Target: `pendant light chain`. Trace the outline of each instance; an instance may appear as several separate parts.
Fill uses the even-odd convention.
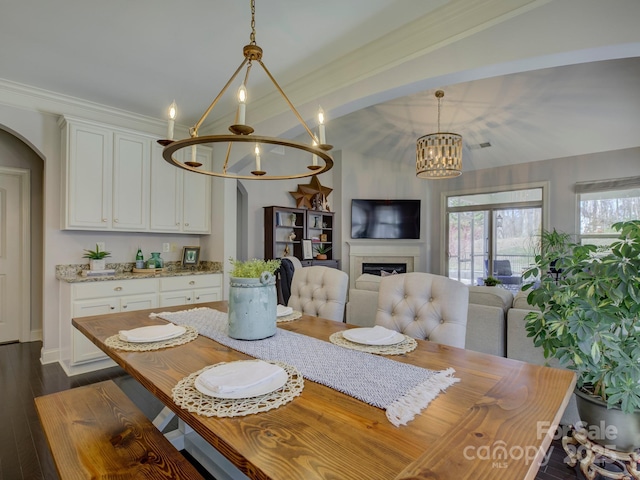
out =
[[[256,45],[255,34],[255,0],[251,0],[251,28],[252,30],[250,36],[250,44],[252,45]]]
[[[440,133],[441,131],[441,122],[440,124],[441,116],[441,105],[442,97],[438,97],[438,106],[437,125],[437,132]]]

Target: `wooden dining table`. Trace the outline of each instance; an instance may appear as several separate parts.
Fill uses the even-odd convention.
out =
[[[185,377],[209,365],[251,358],[200,334],[196,340],[182,345],[153,351],[135,352],[116,350],[105,345],[105,340],[119,331],[165,322],[148,316],[152,312],[187,310],[182,306],[72,319],[73,325],[140,383],[240,471],[252,479],[499,479],[533,479],[545,457],[560,419],[575,386],[575,375],[571,371],[540,366],[426,341],[418,341],[414,352],[386,357],[432,370],[453,368],[459,381],[438,396],[407,425],[396,427],[385,417],[385,411],[323,385],[305,379],[302,394],[283,406],[266,412],[230,418],[206,417],[191,413],[175,404],[172,398],[172,388]],[[352,327],[346,324],[303,314],[298,320],[277,324],[279,328],[328,341],[331,334]],[[214,302],[198,305],[226,312],[227,302]]]

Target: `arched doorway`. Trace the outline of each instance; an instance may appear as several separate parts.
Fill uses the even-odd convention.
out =
[[[11,240],[4,243],[2,247],[7,249],[1,253],[14,265],[19,265],[19,278],[5,278],[11,285],[11,293],[7,290],[1,298],[0,313],[5,318],[0,318],[0,323],[17,323],[17,331],[15,325],[8,328],[10,332],[7,336],[0,337],[0,342],[13,341],[33,341],[42,339],[43,283],[43,205],[44,163],[40,155],[24,141],[17,136],[5,130],[0,125],[0,173],[4,178],[5,188],[18,189],[18,193],[6,191],[3,195],[6,201],[21,202],[10,207],[13,214],[18,214],[19,218],[4,218],[14,223],[5,234],[0,231],[0,236]],[[17,308],[19,312],[17,320],[13,315]]]

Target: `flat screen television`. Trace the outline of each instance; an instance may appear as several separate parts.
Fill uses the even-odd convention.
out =
[[[421,200],[386,200],[364,199],[353,199],[351,213],[351,238],[356,239],[362,238],[371,239],[420,239],[420,232]]]

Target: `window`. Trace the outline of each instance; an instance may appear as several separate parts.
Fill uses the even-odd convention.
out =
[[[506,289],[518,290],[522,282],[522,273],[533,263],[536,244],[542,230],[542,211],[543,187],[523,189],[447,196],[447,223],[446,233],[447,259],[446,269],[449,277],[469,285],[482,285],[484,277],[491,276],[498,278]]]
[[[617,222],[640,219],[640,177],[575,184],[578,195],[579,221],[579,239],[581,244],[609,245],[617,237],[617,233],[612,229],[612,225]]]

